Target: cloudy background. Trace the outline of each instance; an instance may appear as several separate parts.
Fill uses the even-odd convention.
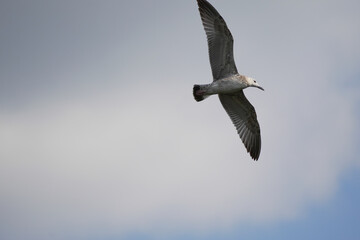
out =
[[[360,69],[360,2],[352,0],[282,1],[253,1],[211,0],[225,19],[235,39],[235,59],[240,73],[254,77],[265,88],[265,92],[254,88],[245,90],[245,94],[256,108],[261,127],[263,147],[258,163],[251,160],[216,96],[197,104],[192,97],[192,84],[210,82],[212,78],[208,58],[206,39],[195,0],[178,1],[148,0],[96,1],[4,0],[0,5],[0,238],[10,240],[31,239],[240,239],[356,239],[360,237],[360,178],[359,139]]]

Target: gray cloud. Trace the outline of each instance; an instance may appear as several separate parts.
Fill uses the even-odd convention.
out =
[[[19,43],[12,43],[18,36],[15,31],[8,38],[6,56],[24,55],[24,59],[7,61],[3,56],[0,61],[7,64],[1,75],[12,82],[2,81],[3,107],[0,113],[0,185],[1,233],[8,239],[20,239],[26,236],[33,239],[64,238],[103,230],[124,233],[132,230],[155,231],[165,227],[174,231],[181,229],[202,231],[217,227],[230,227],[236,222],[245,221],[257,224],[293,218],[302,214],[308,205],[324,201],[336,191],[338,177],[346,169],[357,164],[353,158],[358,119],[356,115],[356,93],[343,87],[351,79],[338,79],[343,75],[358,71],[355,66],[360,56],[358,45],[360,33],[352,24],[360,19],[350,2],[341,2],[341,12],[338,2],[297,3],[240,3],[213,1],[224,16],[235,38],[236,58],[240,71],[256,78],[266,88],[265,92],[248,89],[245,93],[257,109],[263,137],[263,149],[259,162],[251,161],[217,98],[213,97],[198,105],[191,97],[192,84],[210,81],[210,74],[205,37],[194,2],[172,3],[156,1],[119,3],[107,1],[103,3],[92,2],[85,4],[68,2],[29,7],[16,21],[8,25],[1,23],[8,31],[16,26],[35,31]],[[16,94],[19,86],[24,87],[23,94]],[[38,20],[25,21],[36,15]],[[32,27],[37,21],[44,25]],[[18,63],[23,71],[16,72]],[[325,3],[328,11],[321,11]],[[239,15],[235,9],[243,9]]]

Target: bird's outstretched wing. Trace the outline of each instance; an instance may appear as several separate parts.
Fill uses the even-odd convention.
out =
[[[259,122],[258,124],[256,113],[254,108],[244,95],[243,91],[239,92],[234,95],[225,95],[219,94],[219,98],[222,104],[232,121],[236,128],[239,135],[247,150],[251,156],[254,160],[258,160],[260,154],[261,148],[261,140]]]
[[[237,73],[233,55],[233,38],[224,20],[214,7],[209,3],[205,0],[197,0],[202,21],[207,37],[208,42],[209,54],[213,77],[214,81]]]

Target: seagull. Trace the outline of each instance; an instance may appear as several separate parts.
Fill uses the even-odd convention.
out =
[[[200,102],[211,95],[218,94],[221,103],[236,128],[237,132],[251,157],[255,160],[258,160],[261,149],[261,142],[260,127],[258,122],[256,113],[254,108],[244,95],[243,89],[250,87],[255,87],[264,90],[253,78],[242,75],[238,73],[234,60],[233,51],[233,38],[223,18],[213,6],[207,0],[197,0],[198,5],[201,18],[207,37],[209,55],[213,78],[213,83],[201,85],[196,84],[193,88],[193,95],[196,101]]]

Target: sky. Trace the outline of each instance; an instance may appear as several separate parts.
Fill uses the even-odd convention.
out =
[[[87,1],[3,0],[0,6],[0,239],[16,240],[75,239],[91,240],[206,239],[360,239],[360,149],[360,109],[360,29],[359,0],[279,1],[253,1],[215,0],[210,1],[222,15],[234,37],[234,58],[240,73],[255,78],[265,91],[254,88],[244,90],[245,94],[256,109],[262,136],[262,149],[259,161],[253,161],[247,153],[230,120],[215,95],[198,104],[192,97],[192,85],[212,82],[206,39],[195,0],[177,1],[153,0]]]

